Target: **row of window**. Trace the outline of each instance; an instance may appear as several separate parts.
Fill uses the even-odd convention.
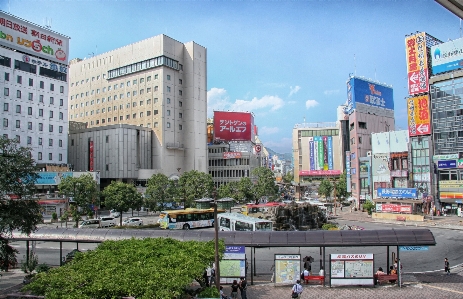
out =
[[[17,90],[16,93],[16,98],[22,99],[22,92],[21,90]],[[8,96],[10,95],[10,91],[9,88],[5,87],[4,90],[4,96]],[[30,92],[28,94],[28,99],[29,101],[33,101],[34,97],[34,94]],[[39,95],[39,101],[40,103],[44,103],[44,95]],[[49,100],[49,104],[54,105],[54,97],[50,97]],[[59,100],[59,105],[62,106],[64,106],[64,100],[62,99]]]
[[[43,161],[43,154],[42,152],[38,152],[37,155],[37,160],[41,161],[42,159]],[[63,161],[63,156],[60,152],[58,155],[58,159],[59,161]],[[54,154],[50,153],[48,155],[48,160],[53,160],[53,155]],[[31,137],[27,137],[28,143],[28,145],[32,144],[32,139]],[[18,135],[16,135],[15,138],[17,142],[20,142],[20,136]],[[6,138],[8,138],[8,134],[4,134],[2,135]]]
[[[67,67],[65,66],[58,65],[54,63],[50,63],[50,68],[39,67],[39,75],[66,82],[67,80]],[[15,60],[15,64],[14,67],[15,69],[33,74],[37,74],[37,67],[35,64],[31,64],[23,61]],[[2,57],[0,64],[4,66],[11,67],[11,59],[6,57]]]
[[[88,101],[85,102],[85,107],[96,104],[105,103],[107,99],[103,98],[102,98],[100,102],[100,99]],[[84,107],[84,103],[82,101],[79,106],[79,104],[71,104],[70,109],[75,109],[82,108]],[[128,103],[126,105],[127,109],[128,107],[129,109],[131,104],[133,108],[137,106],[137,102],[132,102],[132,104]],[[141,100],[138,102],[139,106],[143,106],[145,102],[144,100]],[[166,98],[166,104],[171,104],[171,100],[170,98]],[[151,103],[151,99],[147,99],[145,104],[150,105]],[[183,102],[179,101],[177,106],[182,107],[183,106]],[[154,104],[158,103],[158,98],[154,98]],[[123,105],[121,104],[119,109],[123,109]],[[117,110],[117,106],[114,106],[114,110]],[[108,98],[108,102],[111,100],[109,96]],[[107,111],[110,111],[109,107]],[[52,102],[52,97],[51,100]],[[61,100],[60,103],[61,105]]]
[[[23,78],[21,75],[17,75],[16,79],[16,83],[19,84],[23,84]],[[5,72],[4,76],[4,80],[6,81],[10,81],[10,73],[6,72]],[[28,81],[28,86],[33,87],[34,85],[34,80],[33,78],[29,78]],[[39,87],[42,89],[46,88],[45,87],[45,82],[43,81],[39,81]],[[49,89],[50,91],[54,91],[55,89],[55,85],[54,83],[50,83],[50,87]],[[64,86],[60,86],[60,93],[64,93]]]
[[[83,112],[79,114],[71,115],[71,120],[74,116],[74,118],[85,117],[89,116],[88,110],[85,114]],[[100,114],[100,109],[96,109],[98,110],[91,110],[90,112],[90,116],[96,114]],[[139,112],[138,114],[140,118],[144,117],[145,116],[144,112]],[[169,110],[166,110],[166,116],[171,116],[171,110],[167,109]],[[151,116],[151,110],[147,110],[146,112],[146,116]],[[153,110],[153,115],[158,115],[159,111],[160,110]],[[183,114],[184,113],[180,112],[178,114],[178,118],[183,118]],[[137,113],[133,113],[132,115],[132,119],[138,118],[137,117]],[[104,107],[101,111],[102,114],[107,112]],[[53,118],[53,111],[50,111],[50,118]],[[126,114],[126,119],[130,119],[130,114]],[[108,107],[107,113],[108,112],[111,112],[111,107]],[[39,108],[39,116],[43,116],[44,115],[40,115],[40,110],[43,110]],[[62,114],[60,111],[60,119],[62,119]],[[115,111],[117,107],[115,105],[114,109]]]
[[[3,106],[3,110],[4,112],[8,112],[9,110],[9,103],[4,103]],[[15,112],[21,114],[22,112],[21,105],[16,105],[16,107]],[[28,107],[27,110],[27,115],[33,115],[33,107]],[[44,110],[42,109],[38,109],[38,115],[39,117],[43,117],[44,115]],[[59,112],[58,115],[59,120],[63,120],[64,118],[64,114],[63,112]],[[51,110],[49,112],[49,117],[50,119],[54,117],[54,112],[55,111]]]
[[[150,59],[124,66],[108,71],[108,79],[111,79],[123,76],[144,70],[150,69],[161,66],[166,66],[172,68],[176,70],[183,70],[183,66],[176,61],[172,59],[165,56],[161,56]]]
[[[126,81],[126,85],[128,88],[131,84],[136,85],[138,84],[138,82],[141,84],[145,82],[145,78],[140,78],[139,80],[135,79],[131,81]],[[122,83],[114,85],[114,90],[118,89],[118,87],[123,88],[124,86],[124,82],[122,82]],[[150,82],[152,80],[152,76],[147,76],[146,78],[146,82]],[[71,83],[71,87],[80,85],[78,80],[77,82],[73,83]],[[111,91],[112,87],[111,85],[107,87],[107,91]],[[155,74],[153,79],[157,80],[158,78],[158,74]],[[171,79],[171,75],[167,75],[167,80],[170,81]],[[179,83],[181,86],[182,82],[182,79],[179,79]],[[84,84],[84,80],[81,80],[80,83],[82,85]],[[106,92],[106,87],[104,87],[102,92]],[[87,84],[89,81],[88,77],[85,81]],[[101,76],[97,76],[97,80],[99,80]],[[96,77],[92,77],[92,81],[94,81]],[[103,78],[104,80],[105,76],[103,73]],[[99,89],[97,89],[97,93],[99,93]],[[92,95],[94,91],[92,89]]]
[[[140,89],[139,91],[135,90],[136,91],[128,92],[126,93],[126,97],[129,98],[132,96],[134,97],[138,95],[144,95],[145,93],[145,89]],[[79,94],[75,94],[77,95],[71,95],[71,100],[77,99],[79,98]],[[119,99],[123,99],[124,97],[124,93],[120,93],[119,95]],[[150,87],[146,89],[146,93],[151,93],[151,87]],[[118,99],[118,95],[114,95],[112,99],[117,100]],[[171,87],[167,86],[167,92],[171,92]],[[177,91],[179,92],[179,96],[182,96],[183,94],[182,90]],[[158,91],[158,86],[154,86],[154,91]],[[80,98],[84,97],[84,92],[80,93]],[[108,95],[107,100],[110,101],[112,97]],[[85,92],[85,96],[89,96],[89,92]],[[91,90],[91,95],[93,95],[95,90]],[[100,94],[99,89],[97,89],[97,94]]]
[[[323,130],[300,130],[300,137],[307,137],[326,136],[338,136],[339,134],[339,129],[327,129]]]
[[[3,128],[7,128],[10,126],[9,123],[9,119],[5,118],[3,118]],[[21,120],[15,120],[15,128],[21,128]],[[29,130],[33,130],[33,123],[31,122],[27,122],[27,129]],[[38,131],[43,131],[44,129],[44,127],[43,123],[38,123]],[[49,132],[54,132],[54,125],[49,125]],[[58,126],[59,130],[58,131],[59,133],[63,133],[63,126]]]
[[[124,116],[119,116],[119,119],[118,117],[108,118],[107,119],[103,118],[104,119],[94,121],[90,121],[90,126],[108,123],[111,123],[111,119],[112,120],[115,122],[119,121],[123,121],[124,120]],[[154,122],[153,128],[157,128],[159,127],[159,123],[158,122]],[[171,128],[171,124],[170,122],[166,122],[166,128]],[[183,125],[181,124],[178,125],[178,130],[183,130]],[[147,123],[146,126],[147,128],[151,128],[151,123]],[[126,120],[130,119],[130,115],[126,115]],[[142,127],[145,125],[141,124],[138,126]]]

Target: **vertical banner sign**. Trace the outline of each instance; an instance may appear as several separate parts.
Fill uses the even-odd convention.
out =
[[[323,170],[328,170],[328,147],[327,142],[328,144],[327,137],[328,136],[323,136],[323,147],[324,159]]]
[[[350,154],[351,154],[350,151],[346,151],[345,153],[346,161],[346,182],[347,192],[351,193],[351,175],[350,162],[351,164],[350,157],[351,159]]]
[[[329,136],[328,139],[328,166],[329,170],[333,170],[333,151],[332,140],[332,136]]]
[[[423,96],[412,97],[407,100],[408,116],[409,137],[417,136],[426,135],[431,134],[431,124],[429,108],[429,99],[428,95],[421,95]]]
[[[426,36],[425,32],[421,32],[411,36],[406,37],[405,41],[406,49],[407,70],[408,74],[408,84],[409,94],[412,95],[428,92],[429,88],[428,66],[427,59]]]
[[[313,142],[313,137],[309,137],[310,154],[310,170],[315,170],[315,164],[314,157],[313,146],[314,140]]]
[[[89,141],[89,171],[94,171],[94,146],[93,141]]]
[[[314,162],[315,166],[314,170],[319,170],[318,161],[318,137],[314,137]]]
[[[323,142],[322,137],[318,137],[318,160],[319,158],[318,165],[320,170],[323,170],[324,168],[324,157]]]

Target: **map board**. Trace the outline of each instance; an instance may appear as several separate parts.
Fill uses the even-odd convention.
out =
[[[374,261],[373,254],[330,254],[330,270],[331,276],[330,285],[374,285]]]
[[[287,255],[276,254],[275,257],[275,285],[289,284],[293,284],[300,278],[301,268],[301,254]]]
[[[219,263],[220,273],[220,283],[225,284],[231,284],[235,280],[239,280],[240,277],[246,277],[246,263],[245,246],[225,246],[225,252],[223,258]]]

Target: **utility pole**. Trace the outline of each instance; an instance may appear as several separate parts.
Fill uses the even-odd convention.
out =
[[[214,193],[213,191],[214,197],[214,220],[215,240],[215,282],[217,290],[220,292],[220,279],[219,258],[219,249],[218,242],[219,244],[218,234],[218,230],[219,226],[217,216],[217,199],[216,201],[217,193],[215,186],[214,188]]]

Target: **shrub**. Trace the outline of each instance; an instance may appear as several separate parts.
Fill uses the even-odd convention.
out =
[[[198,298],[220,298],[220,293],[217,289],[216,287],[206,287],[205,289],[201,291],[198,295]]]
[[[325,230],[337,230],[338,228],[335,224],[329,223],[325,223],[327,224],[323,224],[322,229]]]
[[[52,214],[52,218],[53,220],[57,220],[58,218],[58,216],[56,212],[53,212]]]
[[[37,273],[47,272],[49,271],[51,267],[45,263],[41,263],[43,264],[39,264],[36,269]]]

